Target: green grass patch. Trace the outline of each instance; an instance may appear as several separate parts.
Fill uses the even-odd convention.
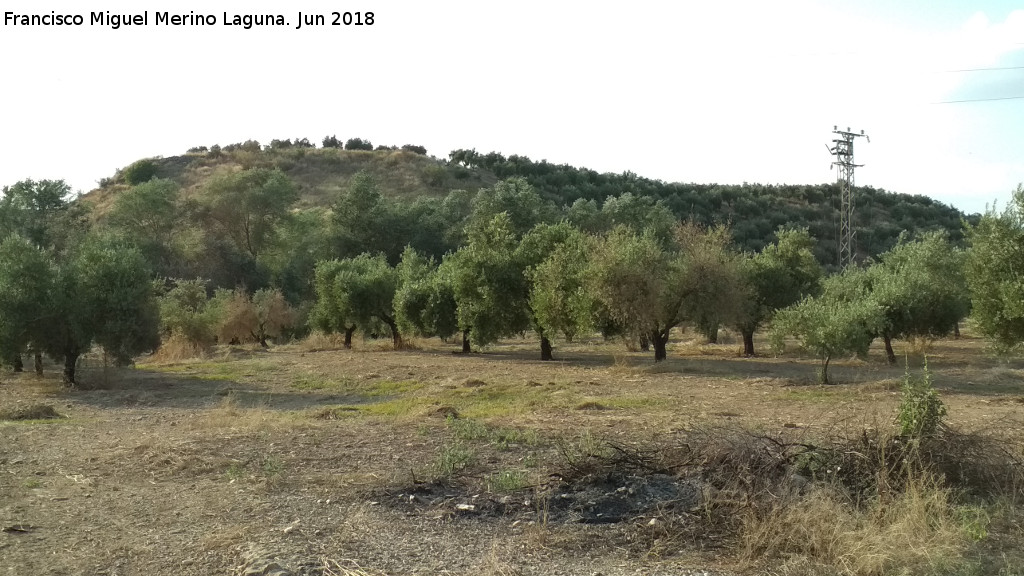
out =
[[[518,491],[528,487],[528,476],[526,472],[521,470],[503,470],[487,477],[486,482],[487,490],[491,492],[505,493]]]
[[[314,374],[306,374],[295,377],[291,384],[291,388],[304,391],[319,391],[323,390],[334,391],[343,391],[352,389],[355,385],[354,381],[348,378],[334,379]]]
[[[582,396],[570,390],[554,390],[550,388],[515,385],[492,384],[485,387],[475,388],[460,388],[449,391],[443,401],[456,407],[461,414],[471,418],[491,418],[517,416],[533,412],[570,409],[582,400]]]
[[[781,394],[781,400],[814,403],[822,403],[846,400],[855,395],[856,391],[847,387],[833,386],[815,386],[784,390]]]
[[[440,449],[433,465],[434,472],[441,477],[449,477],[463,470],[469,466],[474,462],[476,456],[472,449],[459,442],[456,442],[443,445]]]
[[[471,441],[483,441],[499,445],[499,447],[513,444],[535,446],[540,443],[539,437],[535,431],[503,427],[494,427],[472,419],[458,418],[447,418],[447,425],[457,439]]]
[[[423,384],[413,380],[397,381],[384,380],[372,384],[366,394],[373,397],[390,396],[396,396],[401,394],[405,394],[419,390],[423,388]]]
[[[350,417],[358,415],[369,415],[387,417],[400,417],[426,410],[428,406],[432,405],[432,401],[428,398],[410,397],[399,397],[377,402],[371,402],[363,404],[347,404],[334,406],[324,410],[330,410],[342,417]],[[327,416],[321,419],[332,419]],[[344,415],[347,411],[351,414]]]

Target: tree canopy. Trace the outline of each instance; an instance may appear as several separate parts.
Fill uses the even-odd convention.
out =
[[[973,306],[972,315],[981,333],[991,340],[997,349],[1004,352],[1018,348],[1024,340],[1024,186],[1018,186],[1009,205],[1000,213],[994,208],[986,213],[976,225],[968,227],[967,235],[970,247],[967,253],[966,280],[969,287]]]

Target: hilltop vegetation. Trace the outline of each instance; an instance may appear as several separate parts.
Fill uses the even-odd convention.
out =
[[[628,194],[661,202],[676,218],[706,225],[729,225],[738,248],[757,252],[769,244],[780,226],[807,228],[816,240],[815,255],[826,266],[834,265],[838,225],[838,190],[835,184],[794,185],[666,183],[630,173],[614,174],[529,159],[521,155],[481,154],[473,150],[455,150],[445,160],[427,156],[424,148],[412,145],[374,148],[368,142],[355,138],[348,142],[355,148],[343,149],[339,140],[323,139],[331,147],[313,148],[308,142],[276,140],[266,147],[251,141],[219,148],[198,147],[184,156],[151,159],[157,178],[171,179],[188,195],[197,192],[214,174],[244,169],[261,168],[282,170],[295,184],[300,196],[296,208],[328,208],[339,193],[347,189],[355,175],[361,171],[371,176],[384,198],[408,201],[423,197],[438,199],[460,190],[471,194],[500,180],[523,176],[543,197],[573,219],[581,221],[600,210],[607,200]],[[977,222],[977,215],[968,215],[926,196],[901,194],[862,186],[857,191],[856,229],[858,254],[861,259],[879,254],[894,246],[900,233],[945,230],[956,244],[963,240],[962,221]],[[84,197],[103,215],[115,197],[129,187],[126,169]]]

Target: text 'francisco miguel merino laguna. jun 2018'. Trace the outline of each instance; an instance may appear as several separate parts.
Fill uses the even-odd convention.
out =
[[[299,29],[309,26],[372,26],[375,22],[375,12],[349,11],[345,12],[311,13],[298,12],[293,19],[280,14],[239,14],[224,12],[220,15],[193,12],[179,13],[164,11],[149,11],[133,14],[100,11],[84,13],[59,13],[55,12],[24,14],[6,11],[3,20],[5,26],[32,27],[71,26],[102,26],[117,30],[126,27],[162,26],[171,27],[229,26],[247,29],[258,27],[288,27]]]

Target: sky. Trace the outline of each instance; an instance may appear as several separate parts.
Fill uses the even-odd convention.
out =
[[[513,154],[616,173],[626,171],[669,182],[819,184],[836,180],[829,153],[834,125],[870,136],[855,143],[856,183],[906,194],[923,194],[971,213],[1005,203],[1024,176],[1024,11],[1010,1],[868,0],[671,2],[644,0],[629,2],[530,0],[502,4],[467,0],[227,1],[0,0],[0,12],[26,15],[79,14],[82,26],[0,26],[0,186],[26,179],[65,179],[76,191],[87,192],[118,169],[144,157],[180,155],[193,146],[289,138],[358,137],[386,145],[417,144],[441,159],[459,147]],[[215,26],[157,26],[157,12],[213,14]],[[90,13],[149,14],[148,26],[90,25]],[[237,14],[281,14],[288,26],[224,26]],[[332,11],[374,12],[374,25],[332,27]],[[300,14],[325,16],[325,25],[297,28]]]

